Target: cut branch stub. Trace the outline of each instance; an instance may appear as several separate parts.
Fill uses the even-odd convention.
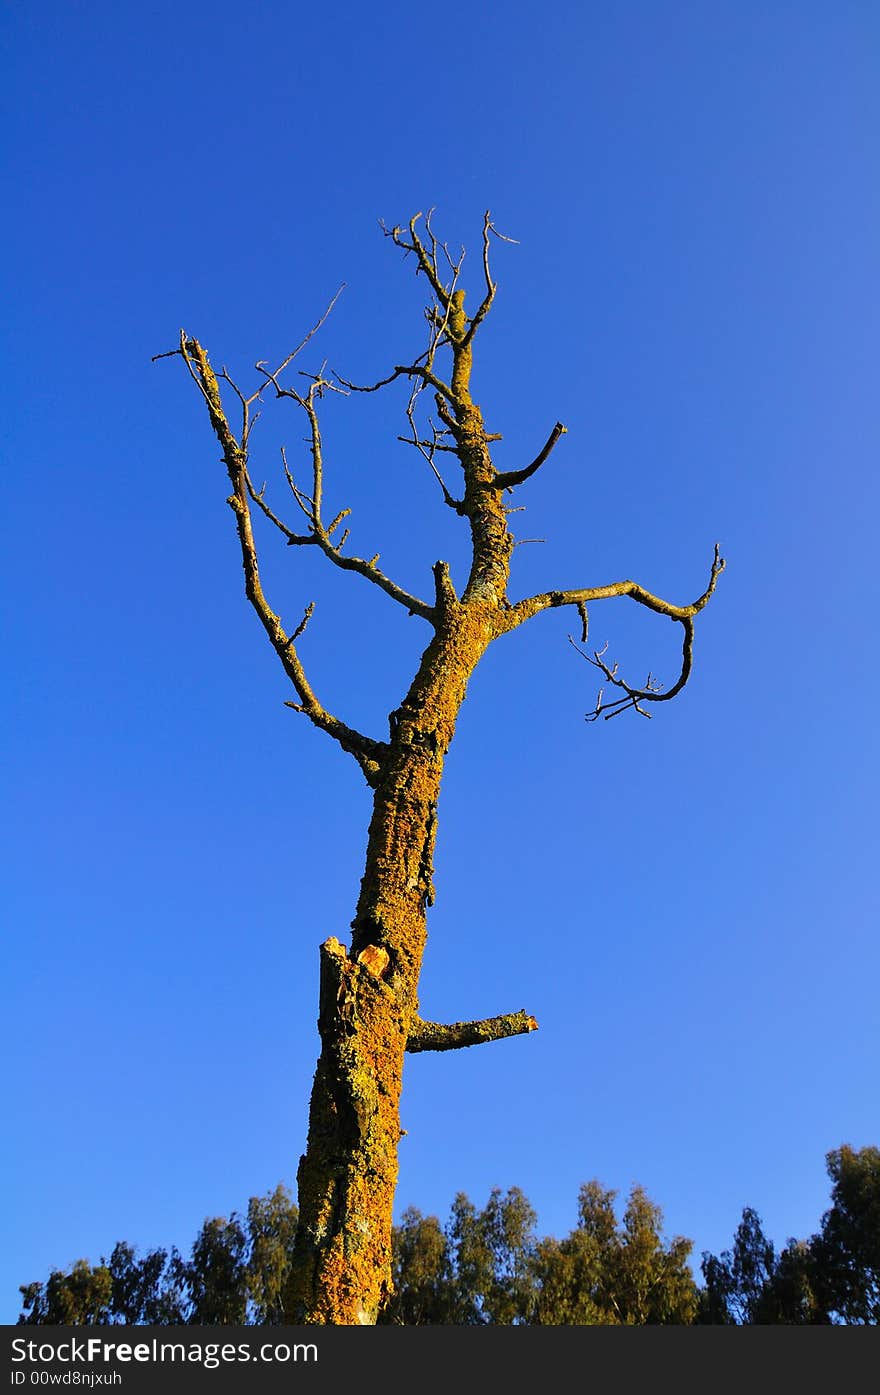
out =
[[[567,434],[567,429],[561,422],[557,422],[550,434],[546,443],[535,459],[528,466],[518,470],[497,474],[494,483],[499,490],[509,490],[520,484],[535,474],[546,461],[557,443],[563,434]]]
[[[480,1020],[442,1024],[415,1018],[411,1026],[406,1048],[409,1053],[452,1050],[504,1039],[514,1036],[529,1033],[538,1029],[537,1020],[523,1010]]]
[[[390,962],[390,956],[384,947],[376,945],[367,945],[357,956],[357,963],[365,968],[376,978],[382,978]]]

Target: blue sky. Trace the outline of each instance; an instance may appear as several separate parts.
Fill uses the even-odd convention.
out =
[[[286,708],[286,680],[245,602],[218,448],[179,361],[149,362],[186,328],[246,383],[256,359],[282,358],[345,280],[346,289],[308,359],[365,382],[423,346],[423,288],[377,228],[435,204],[440,234],[469,247],[464,283],[478,289],[482,210],[518,243],[497,246],[498,301],[479,341],[474,386],[506,469],[531,459],[558,418],[569,428],[548,465],[521,490],[520,536],[548,539],[516,550],[512,595],[632,577],[679,604],[702,591],[717,538],[729,567],[698,627],[692,684],[653,718],[585,724],[597,685],[565,639],[575,618],[547,613],[492,649],[473,678],[445,774],[421,1008],[442,1021],[528,1008],[541,1032],[492,1047],[407,1062],[398,1202],[444,1215],[459,1188],[481,1203],[492,1186],[522,1186],[551,1234],[574,1224],[578,1184],[592,1176],[624,1193],[638,1180],[698,1252],[727,1246],[744,1204],[756,1206],[774,1240],[812,1232],[827,1201],[826,1150],[878,1142],[876,791],[877,246],[878,12],[870,3],[676,3],[306,7],[59,4],[8,6],[4,21],[5,476],[3,921],[5,930],[2,1311],[15,1320],[18,1284],[127,1240],[187,1246],[200,1223],[295,1175],[316,1051],[317,944],[348,929],[362,868],[369,794],[352,760]],[[462,571],[465,538],[425,466],[402,444],[402,397],[326,401],[327,509],[352,506],[352,546],[420,593],[438,556]],[[288,619],[317,601],[302,657],[326,706],[379,737],[406,686],[427,630],[370,587],[263,539],[269,595]],[[632,672],[674,677],[679,639],[666,622],[619,601],[592,608],[592,634]],[[302,422],[271,404],[254,435],[253,467],[279,501],[278,448],[303,462]]]

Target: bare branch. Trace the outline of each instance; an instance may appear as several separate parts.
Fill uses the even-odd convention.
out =
[[[245,471],[245,481],[250,498],[287,539],[289,545],[297,544],[302,545],[314,544],[318,541],[313,534],[303,535],[298,535],[291,531],[268,505],[264,500],[265,483],[259,493],[255,488],[248,472]]]
[[[531,477],[545,462],[562,435],[567,433],[567,429],[561,422],[557,422],[541,451],[531,464],[523,469],[497,474],[494,483],[494,487],[500,490],[513,488]]]
[[[396,439],[403,443],[413,445],[423,449],[429,449],[433,452],[442,452],[459,456],[459,448],[443,443],[441,437],[449,433],[445,431],[438,431],[434,426],[433,422],[429,420],[428,424],[433,433],[433,438],[429,440],[425,438],[415,439],[411,436],[404,436],[398,435]]]
[[[343,281],[319,319],[295,348],[291,351],[274,372],[266,374],[273,382],[299,354],[324,324],[334,307],[346,284]],[[248,401],[253,401],[259,394],[255,393]],[[257,367],[260,371],[264,371],[259,363]]]
[[[643,687],[630,684],[618,676],[618,664],[609,667],[603,659],[608,645],[590,655],[569,634],[569,641],[585,659],[600,670],[608,682],[622,691],[623,696],[610,702],[603,702],[604,688],[599,691],[595,708],[586,718],[592,722],[602,714],[606,720],[630,708],[647,717],[652,715],[640,704],[670,701],[683,689],[691,674],[693,663],[694,618],[706,605],[714,592],[718,577],[725,568],[725,562],[716,543],[707,589],[692,605],[679,607],[662,600],[630,580],[609,586],[566,592],[549,592],[514,605],[508,615],[508,627],[514,628],[532,615],[546,609],[569,605],[576,606],[582,625],[581,645],[586,643],[588,631],[587,601],[628,596],[655,612],[680,623],[683,628],[682,662],[679,676],[671,688],[665,691],[650,672]]]
[[[418,261],[418,270],[426,276],[439,303],[447,310],[452,293],[444,284],[440,276],[437,261],[437,243],[430,226],[431,210],[427,213],[426,228],[431,244],[430,254],[416,231],[417,222],[424,216],[421,212],[416,213],[410,221],[409,226],[411,241],[407,242],[400,225],[389,229],[381,222],[383,233],[406,252],[414,253]],[[450,263],[456,271],[461,266],[461,259],[456,269],[450,258]]]
[[[429,465],[441,487],[445,503],[462,516],[465,512],[463,501],[456,500],[449,491],[435,462],[434,456],[437,451],[446,451],[457,454],[457,449],[446,445],[442,442],[442,436],[449,434],[447,430],[440,431],[429,418],[429,423],[432,433],[432,440],[428,442],[420,439],[414,413],[417,399],[425,384],[415,384],[406,411],[412,433],[410,437],[397,437],[400,441],[415,446]]]
[[[341,541],[334,546],[326,530],[322,526],[315,534],[315,541],[325,556],[341,569],[351,571],[363,576],[377,586],[393,599],[406,608],[411,615],[417,615],[432,623],[435,617],[433,609],[425,602],[400,587],[380,570],[376,564],[379,554],[368,560],[355,556],[342,556],[340,550],[348,534],[346,529]]]
[[[312,459],[313,486],[311,496],[306,495],[296,484],[282,447],[282,458],[286,479],[297,503],[309,522],[308,536],[294,534],[278,519],[258,495],[255,500],[266,515],[286,535],[288,546],[316,544],[329,560],[341,568],[362,575],[407,609],[410,614],[432,621],[433,612],[430,606],[395,583],[380,570],[372,559],[368,561],[359,557],[342,557],[341,548],[348,534],[347,529],[339,542],[334,544],[330,536],[343,518],[349,516],[351,509],[345,508],[338,512],[329,528],[324,526],[321,516],[323,489],[323,446],[315,401],[325,389],[335,390],[334,385],[321,375],[308,375],[311,384],[305,397],[292,389],[283,389],[276,382],[276,395],[290,397],[304,410],[309,422],[309,440]],[[258,363],[258,368],[269,381],[275,381],[275,376]]]
[[[293,643],[303,634],[314,611],[315,606],[313,600],[307,606],[302,619],[288,641],[289,645]]]
[[[590,655],[569,635],[569,641],[581,656],[603,673],[607,681],[623,691],[624,696],[607,703],[603,702],[604,689],[599,690],[594,710],[585,719],[591,722],[603,714],[606,720],[630,708],[649,718],[653,715],[639,705],[643,702],[659,702],[672,700],[683,688],[691,674],[693,662],[694,621],[692,617],[687,617],[681,621],[684,632],[682,662],[679,678],[670,689],[663,691],[662,686],[649,671],[644,687],[638,688],[629,684],[618,676],[618,665],[608,666],[603,659],[608,645]]]
[[[314,500],[300,491],[295,482],[292,472],[288,466],[285,447],[282,446],[280,451],[285,477],[292,494],[302,512],[311,524],[314,519]]]
[[[486,295],[484,302],[494,296],[496,290],[496,286],[491,277],[489,260],[491,223],[490,218],[490,211],[486,210],[484,217],[484,222],[482,234],[483,266],[486,285]]]
[[[246,450],[250,431],[253,424],[250,417],[250,400],[246,399],[240,389],[223,366],[218,376],[230,386],[241,404],[242,416],[240,435],[241,447]],[[258,412],[254,420],[259,416]]]
[[[426,1021],[418,1017],[413,1019],[406,1045],[407,1052],[441,1051],[457,1049],[499,1040],[537,1030],[538,1024],[534,1017],[522,1011],[475,1021],[444,1024]]]
[[[377,391],[402,377],[416,377],[430,385],[450,403],[454,405],[458,404],[458,398],[451,387],[436,376],[432,371],[417,361],[409,365],[397,365],[389,376],[373,384],[359,385],[342,378],[338,373],[334,374],[338,381],[351,392],[372,393]],[[427,357],[424,353],[420,358]]]
[[[491,277],[489,252],[490,248],[490,235],[493,230],[490,218],[490,212],[486,209],[482,233],[482,259],[486,291],[482,301],[475,315],[471,318],[469,326],[463,340],[464,345],[470,344],[479,326],[487,315],[493,303],[497,288]]]
[[[484,216],[482,240],[482,258],[486,292],[476,313],[470,320],[468,329],[461,342],[464,348],[470,345],[478,328],[489,312],[493,303],[497,287],[491,276],[490,263],[490,245],[491,235],[506,243],[516,243],[516,239],[501,234],[490,220],[490,213],[488,209]]]
[[[571,605],[577,606],[598,600],[627,596],[656,613],[681,621],[696,615],[705,607],[714,592],[718,577],[724,571],[726,563],[720,555],[720,545],[716,543],[708,587],[692,605],[676,606],[651,593],[634,581],[628,580],[604,586],[563,591],[548,591],[521,601],[512,606],[507,617],[507,625],[510,630],[543,610]]]
[[[253,494],[248,479],[246,452],[231,430],[223,408],[217,379],[204,350],[197,340],[181,333],[181,353],[207,404],[212,426],[219,440],[233,491],[228,501],[235,515],[245,577],[246,594],[296,691],[299,702],[293,705],[355,757],[369,783],[375,785],[379,778],[388,745],[364,736],[328,712],[319,701],[307,678],[294,642],[302,633],[313,609],[309,607],[298,629],[288,637],[279,618],[267,601],[262,586],[248,500]]]
[[[223,367],[219,376],[233,389],[243,409],[240,441],[236,441],[223,413],[216,378],[205,356],[204,361],[214,386],[215,400],[209,394],[201,365],[196,368],[190,344],[182,330],[180,348],[162,357],[180,354],[206,402],[215,431],[220,436],[228,469],[231,455],[236,455],[242,502],[247,512],[247,499],[252,500],[267,518],[284,536],[289,546],[317,545],[328,559],[341,568],[364,576],[413,614],[433,622],[433,608],[395,583],[378,568],[375,558],[343,557],[340,552],[348,532],[336,544],[330,539],[335,528],[351,510],[341,509],[328,530],[320,518],[323,490],[323,446],[315,402],[327,391],[339,391],[338,387],[323,376],[323,369],[317,374],[303,374],[309,381],[308,391],[301,392],[281,384],[279,377],[325,322],[343,289],[344,282],[309,332],[273,371],[260,361],[255,367],[265,380],[260,389],[247,399]],[[289,528],[265,500],[264,490],[256,491],[247,469],[247,438],[256,416],[249,416],[250,406],[269,383],[278,398],[289,397],[305,412],[309,422],[309,440],[312,457],[312,492],[307,494],[297,486],[283,447],[281,452],[285,478],[296,502],[309,524],[308,532],[302,535]],[[409,366],[398,366],[387,382],[404,375],[422,386],[429,383],[439,395],[445,393],[450,401],[455,401],[451,389],[418,360]],[[444,316],[428,348],[418,359],[428,358],[447,325]],[[339,379],[345,389],[371,392],[384,384],[362,389]]]

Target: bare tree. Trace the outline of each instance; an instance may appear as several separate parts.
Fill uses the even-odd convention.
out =
[[[426,914],[434,899],[432,872],[441,773],[470,676],[490,644],[545,610],[571,606],[580,616],[580,639],[573,642],[616,692],[608,702],[601,692],[591,717],[611,717],[629,708],[648,716],[647,705],[667,700],[682,690],[691,670],[695,616],[707,605],[724,565],[716,546],[707,588],[692,605],[672,605],[631,579],[570,590],[550,590],[513,602],[507,597],[513,542],[506,499],[539,471],[566,430],[558,421],[532,462],[504,473],[493,466],[489,446],[500,437],[487,432],[470,387],[475,339],[496,298],[489,250],[498,233],[486,213],[482,231],[482,299],[469,317],[460,281],[464,252],[456,257],[433,234],[430,215],[383,231],[414,262],[430,293],[427,349],[374,384],[358,385],[331,374],[300,375],[298,389],[282,377],[330,311],[276,369],[257,363],[258,385],[247,396],[223,369],[216,374],[201,343],[182,331],[176,348],[207,408],[228,472],[247,595],[294,689],[294,707],[353,756],[374,793],[365,868],[348,947],[331,935],[320,947],[319,1029],[321,1048],[312,1090],[307,1148],[298,1168],[299,1221],[285,1309],[288,1322],[372,1324],[390,1288],[392,1208],[398,1169],[399,1108],[404,1053],[456,1049],[532,1031],[538,1024],[525,1010],[453,1025],[428,1022],[419,1016],[418,983],[426,936]],[[378,561],[346,553],[345,508],[326,523],[323,510],[324,458],[318,406],[327,392],[375,392],[399,380],[409,385],[406,439],[435,474],[446,506],[468,523],[471,540],[471,570],[459,595],[444,560],[434,563],[431,600],[412,595],[379,569]],[[309,681],[297,647],[313,608],[289,632],[263,592],[254,529],[254,515],[262,515],[292,547],[316,547],[334,567],[360,574],[429,627],[429,639],[407,693],[390,716],[387,740],[364,735],[325,709]],[[665,692],[650,675],[641,688],[626,682],[600,652],[585,651],[589,603],[624,596],[683,627],[682,663],[678,680]],[[311,456],[309,488],[300,487],[282,451],[283,466],[299,529],[282,520],[253,482],[248,465],[249,436],[266,391],[291,402],[306,415]],[[447,486],[439,462],[456,472],[457,492]],[[234,422],[220,397],[222,381],[235,408]],[[426,418],[425,403],[432,401],[435,415]]]

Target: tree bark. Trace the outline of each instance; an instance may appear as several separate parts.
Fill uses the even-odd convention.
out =
[[[286,1309],[290,1321],[342,1325],[374,1323],[390,1288],[392,1209],[397,1178],[403,1060],[411,1028],[418,1014],[418,982],[426,938],[426,912],[434,898],[432,876],[437,804],[443,765],[470,675],[498,628],[495,607],[477,599],[466,605],[455,600],[440,568],[437,591],[444,612],[403,705],[391,715],[391,745],[375,795],[365,866],[349,952],[334,937],[322,944],[319,1026],[321,1049],[312,1091],[307,1148],[298,1169],[299,1221]]]

